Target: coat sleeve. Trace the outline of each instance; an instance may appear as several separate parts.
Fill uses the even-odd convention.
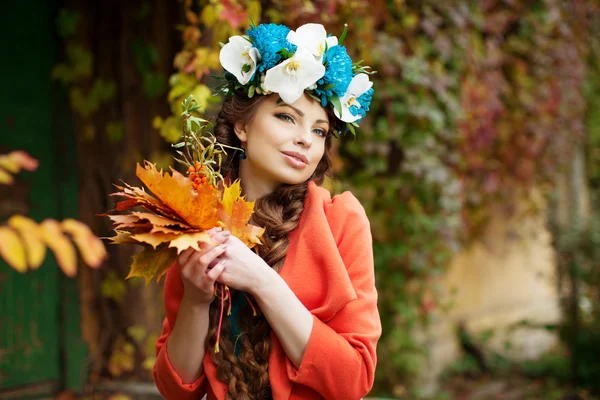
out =
[[[153,373],[156,385],[160,393],[168,400],[174,399],[181,400],[196,400],[202,398],[206,393],[207,387],[206,377],[204,373],[195,381],[189,384],[184,383],[171,364],[168,357],[166,344],[175,322],[179,308],[183,293],[183,283],[178,268],[174,266],[169,269],[166,276],[164,288],[164,301],[166,313],[166,317],[163,323],[162,333],[156,343],[157,358],[153,369]]]
[[[325,323],[313,315],[313,328],[300,366],[296,369],[289,359],[286,366],[288,375],[291,381],[310,387],[327,399],[360,399],[370,391],[373,385],[376,365],[376,345],[381,333],[381,325],[377,305],[377,292],[375,286],[372,240],[369,223],[363,207],[353,195],[347,192],[334,198],[332,203],[325,207],[328,221],[357,297],[337,312],[333,318]]]

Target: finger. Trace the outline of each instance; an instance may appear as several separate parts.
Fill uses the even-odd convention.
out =
[[[206,232],[209,233],[212,237],[212,235],[222,231],[222,228],[220,227],[215,227],[210,229]]]
[[[229,231],[225,231],[219,233],[212,237],[213,240],[212,243],[207,243],[204,245],[202,249],[204,253],[208,253],[210,251],[214,248],[227,241],[230,236],[230,235]]]
[[[230,231],[228,230],[219,230],[221,231],[217,231],[210,233],[210,234],[212,238],[217,240],[221,237],[227,237],[230,235]]]
[[[226,251],[227,246],[226,244],[222,244],[218,246],[203,254],[199,259],[199,263],[205,266],[204,270],[216,257],[217,257],[221,255]]]
[[[223,271],[224,271],[225,267],[225,263],[222,259],[213,267],[215,268],[210,269],[206,275],[207,278],[212,282],[216,281]]]
[[[194,249],[191,247],[182,252],[179,256],[178,259],[178,263],[181,265],[183,265],[187,263],[194,252]]]

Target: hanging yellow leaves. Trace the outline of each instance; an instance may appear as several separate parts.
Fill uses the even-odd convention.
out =
[[[96,237],[86,225],[73,219],[67,219],[61,222],[49,218],[39,224],[22,215],[14,215],[8,220],[6,225],[0,226],[0,256],[13,268],[19,272],[23,273],[30,269],[38,269],[45,257],[47,247],[53,252],[59,266],[67,276],[72,277],[77,274],[77,254],[72,242],[74,242],[82,257],[85,264],[93,268],[98,268],[107,255],[105,248],[100,239]]]

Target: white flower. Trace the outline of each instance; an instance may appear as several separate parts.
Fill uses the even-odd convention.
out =
[[[357,120],[362,117],[359,115],[353,115],[350,110],[350,107],[355,106],[360,109],[361,106],[357,99],[372,87],[373,83],[369,81],[368,74],[360,73],[353,78],[348,87],[344,95],[340,100],[341,104],[341,116],[336,107],[334,110],[336,117],[345,122],[350,123]]]
[[[240,84],[245,85],[252,77],[256,69],[256,64],[261,57],[257,48],[253,47],[251,43],[241,36],[234,36],[229,38],[229,42],[222,48],[219,55],[219,59],[223,68],[235,76],[240,83]]]
[[[338,45],[338,38],[334,36],[327,37],[326,29],[320,24],[309,23],[301,26],[295,31],[290,31],[287,36],[287,40],[291,43],[296,45],[299,47],[305,47],[312,53],[317,61],[322,62],[323,55],[327,46],[330,48]]]
[[[315,60],[313,56],[307,49],[299,47],[293,56],[272,68],[267,71],[264,83],[263,88],[269,92],[278,93],[283,101],[289,104],[293,103],[303,94],[304,90],[317,82],[325,73],[325,68],[321,62]]]

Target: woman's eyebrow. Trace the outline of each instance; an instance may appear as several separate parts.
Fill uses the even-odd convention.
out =
[[[304,112],[297,108],[293,106],[286,103],[285,103],[275,106],[278,107],[288,107],[295,111],[300,117],[304,117],[305,116]],[[321,119],[316,120],[317,123],[325,123],[329,124],[329,121]]]

